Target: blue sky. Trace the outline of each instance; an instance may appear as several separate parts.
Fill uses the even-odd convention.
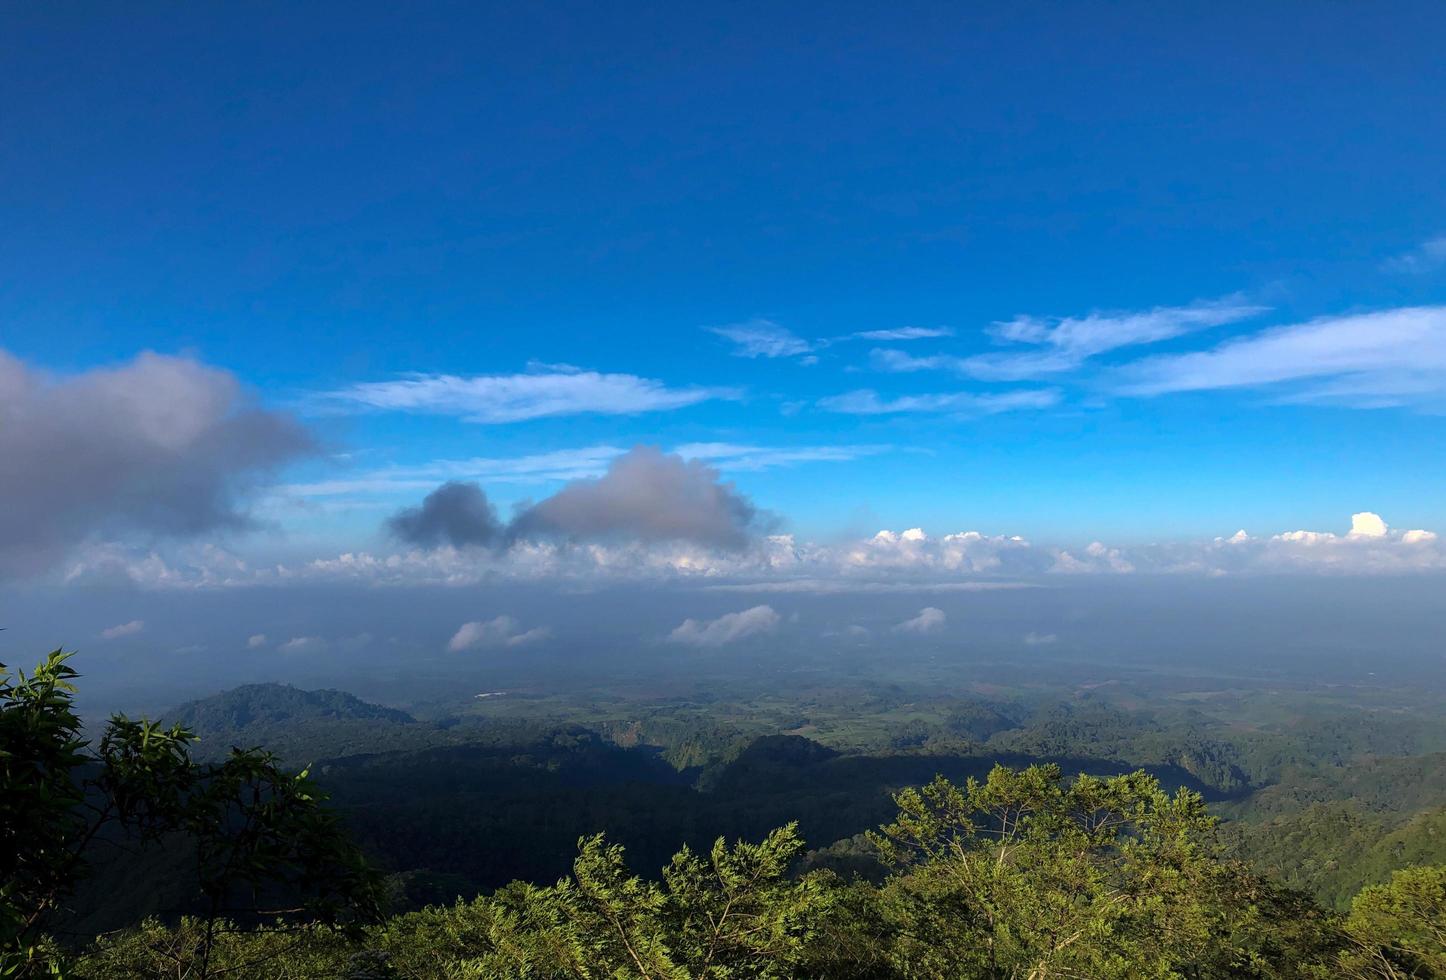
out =
[[[1374,510],[1396,528],[1446,528],[1446,181],[1446,66],[1441,5],[1022,4],[986,10],[959,5],[349,5],[12,7],[0,32],[0,347],[51,386],[153,351],[210,366],[310,433],[317,450],[281,456],[243,491],[261,530],[217,537],[229,549],[283,559],[392,548],[383,521],[449,475],[478,481],[502,514],[606,468],[609,447],[689,448],[797,537],[829,542],[919,525],[935,535],[972,529],[1074,547],[1349,528],[1351,513]]]

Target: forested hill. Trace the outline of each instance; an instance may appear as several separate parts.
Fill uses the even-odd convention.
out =
[[[261,745],[303,765],[314,752],[329,755],[350,751],[365,751],[367,747],[387,744],[390,733],[400,726],[417,726],[416,720],[404,711],[367,702],[349,693],[333,689],[304,690],[285,684],[266,683],[241,686],[203,699],[191,701],[166,714],[165,721],[183,724],[198,736],[197,757],[216,757],[234,745]]]
[[[246,686],[182,706],[170,715],[201,735],[197,756],[219,758],[234,745],[264,745],[293,766],[309,766],[363,844],[418,902],[485,892],[515,878],[553,881],[569,868],[577,836],[599,830],[626,845],[641,869],[659,868],[680,843],[706,848],[715,835],[755,837],[794,820],[814,851],[811,863],[862,870],[854,837],[888,817],[891,793],[941,773],[955,780],[983,775],[996,763],[1019,767],[1045,761],[1100,776],[1143,768],[1167,786],[1199,791],[1226,820],[1225,839],[1256,867],[1339,908],[1363,885],[1382,882],[1395,867],[1446,860],[1446,844],[1429,813],[1446,803],[1439,749],[1446,741],[1446,725],[1438,713],[1329,708],[1281,694],[1262,701],[1193,696],[1179,704],[1155,691],[1125,688],[1027,695],[942,696],[882,688],[707,699],[615,700],[521,693],[405,712],[340,693],[267,684]]]
[[[207,698],[190,702],[173,711],[173,718],[200,734],[215,732],[237,731],[275,724],[293,724],[321,720],[358,720],[412,723],[416,720],[403,711],[364,701],[349,693],[333,689],[304,690],[285,684],[266,683],[240,686]]]

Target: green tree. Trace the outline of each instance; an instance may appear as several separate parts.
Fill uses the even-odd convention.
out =
[[[144,846],[181,835],[195,847],[199,889],[204,899],[203,938],[196,964],[182,976],[208,977],[210,955],[225,914],[336,920],[377,914],[378,879],[311,788],[305,773],[287,773],[264,751],[238,749],[217,765],[196,765],[189,757],[190,731],[114,715],[92,752],[73,704],[75,671],[66,663],[71,654],[55,650],[29,675],[0,668],[0,923],[0,976],[27,976],[59,971],[60,958],[43,934],[87,869],[87,856],[98,842],[119,836]],[[266,899],[279,895],[290,899],[284,907],[271,907]]]
[[[1218,860],[1212,819],[1199,795],[1183,790],[1169,796],[1143,771],[1104,779],[1083,775],[1067,784],[1058,766],[1046,765],[1017,771],[997,766],[984,781],[958,786],[940,777],[921,789],[907,789],[896,797],[900,814],[871,838],[885,859],[902,871],[886,883],[879,897],[900,974],[913,977],[1014,977],[1041,980],[1050,977],[1139,977],[1289,975],[1316,954],[1317,933],[1296,938],[1287,952],[1261,947],[1257,918],[1272,912],[1249,892],[1256,882],[1240,868]]]
[[[1345,926],[1351,947],[1342,957],[1343,973],[1350,977],[1389,980],[1446,977],[1446,866],[1410,867],[1396,871],[1387,883],[1364,888],[1355,898]]]

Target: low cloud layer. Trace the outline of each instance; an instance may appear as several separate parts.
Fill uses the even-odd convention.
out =
[[[946,621],[946,616],[943,611],[935,607],[925,607],[915,616],[900,623],[894,628],[896,632],[911,633],[919,635],[933,634],[942,631]]]
[[[550,636],[550,630],[544,627],[522,630],[517,620],[507,615],[500,615],[489,620],[468,622],[461,625],[446,646],[449,652],[461,652],[478,649],[501,648],[514,648],[538,642]]]
[[[134,620],[103,629],[100,634],[103,639],[112,640],[134,635],[144,631],[144,622],[140,620]]]
[[[1117,546],[1096,541],[1079,548],[1037,544],[1019,536],[966,531],[934,536],[918,528],[882,531],[862,539],[832,543],[802,542],[789,535],[763,535],[740,551],[684,541],[599,541],[584,546],[553,539],[517,540],[507,549],[416,548],[396,553],[351,552],[300,563],[255,565],[215,547],[140,551],[110,545],[89,551],[72,565],[68,578],[73,582],[123,581],[146,588],[213,588],[313,582],[379,585],[472,585],[485,581],[663,582],[696,580],[712,591],[766,594],[936,594],[1030,587],[1067,575],[1264,575],[1287,574],[1358,575],[1446,573],[1446,540],[1429,529],[1395,529],[1375,513],[1364,511],[1343,520],[1340,531],[1297,530],[1256,536],[1243,530],[1229,536]]]
[[[712,620],[686,619],[668,635],[671,642],[700,647],[720,647],[750,637],[775,631],[781,619],[778,613],[769,605],[759,605],[739,612],[729,613]]]
[[[146,353],[123,365],[65,377],[50,377],[0,350],[0,576],[40,573],[59,563],[70,549],[95,536],[192,537],[219,529],[247,527],[249,521],[245,501],[258,482],[280,466],[309,453],[313,445],[304,430],[290,417],[248,405],[234,376],[192,360]]]

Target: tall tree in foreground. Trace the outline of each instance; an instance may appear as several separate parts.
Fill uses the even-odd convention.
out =
[[[1306,976],[1328,943],[1325,918],[1305,897],[1279,891],[1220,858],[1202,797],[1183,789],[1171,796],[1143,771],[1104,779],[1082,775],[1067,784],[1058,766],[1044,764],[1017,771],[997,766],[984,781],[958,786],[940,777],[921,789],[908,789],[898,795],[899,817],[870,837],[886,860],[899,869],[880,891],[879,902],[893,963],[901,975],[917,977],[1004,977],[1043,980],[1047,978]]]
[[[341,922],[377,914],[377,879],[310,786],[305,773],[286,773],[265,751],[236,749],[222,764],[198,765],[189,758],[190,731],[113,716],[92,749],[73,706],[75,672],[66,662],[70,655],[56,650],[29,675],[0,668],[0,976],[37,976],[61,972],[61,958],[45,933],[86,871],[94,848],[123,841],[142,846],[181,838],[194,848],[202,932],[197,958],[178,977],[207,977],[211,950],[226,915]],[[286,896],[284,907],[269,907],[269,897]]]

